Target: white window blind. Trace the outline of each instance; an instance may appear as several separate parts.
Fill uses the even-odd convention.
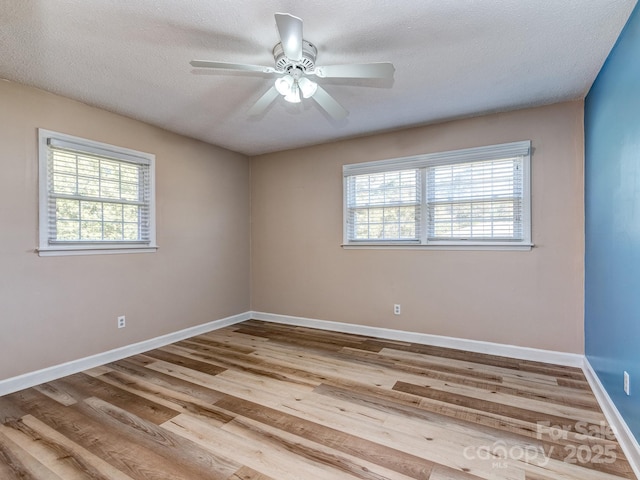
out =
[[[154,208],[153,155],[146,154],[40,129],[41,187],[40,251],[81,251],[86,254],[91,250],[117,250],[155,247]]]
[[[343,166],[345,207],[344,245],[390,245],[415,244],[427,246],[531,246],[529,173],[530,167],[530,141],[520,142]]]
[[[483,241],[523,241],[523,195],[522,156],[507,159],[491,160],[427,167],[427,203],[429,223],[428,240],[462,240],[471,239]]]
[[[349,176],[347,184],[347,202],[349,206],[349,217],[347,221],[349,232],[349,238],[355,241],[418,241],[420,234],[420,171],[415,169]]]

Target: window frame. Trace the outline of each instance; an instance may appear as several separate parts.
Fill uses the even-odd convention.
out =
[[[387,249],[391,248],[408,249],[483,250],[529,250],[533,247],[531,228],[531,140],[522,141],[405,157],[352,164],[343,165],[343,240],[342,247],[346,249]],[[495,240],[474,238],[457,240],[428,240],[428,220],[427,169],[430,167],[478,162],[483,161],[505,159],[511,157],[522,157],[522,240]],[[417,169],[421,180],[419,196],[421,200],[420,207],[420,237],[408,240],[350,240],[349,235],[349,179],[354,176],[403,170]]]
[[[39,128],[38,133],[39,191],[39,245],[36,251],[40,256],[83,255],[102,254],[145,253],[156,252],[158,247],[156,243],[155,155],[139,151]],[[49,164],[50,140],[54,143],[73,146],[73,150],[86,153],[90,155],[122,162],[133,163],[148,165],[149,173],[149,198],[148,207],[149,211],[148,240],[135,241],[121,240],[95,240],[59,241],[52,244],[49,239]]]

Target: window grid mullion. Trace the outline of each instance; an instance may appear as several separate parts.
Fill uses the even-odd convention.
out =
[[[428,203],[428,197],[427,168],[422,168],[420,171],[420,177],[421,199],[420,203],[421,207],[420,214],[421,225],[420,234],[420,244],[428,244],[428,233],[430,226]]]
[[[83,201],[97,202],[117,204],[139,206],[143,206],[147,204],[144,202],[121,200],[99,197],[94,197],[74,195],[58,194],[51,194],[50,197],[54,199],[67,199]]]

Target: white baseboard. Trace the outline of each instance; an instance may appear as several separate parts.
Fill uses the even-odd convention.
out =
[[[362,335],[385,339],[410,342],[434,346],[451,348],[474,352],[561,365],[582,368],[584,355],[503,344],[450,337],[368,326],[284,315],[253,311],[251,314],[253,319],[277,323]]]
[[[94,355],[3,380],[0,380],[0,396],[14,392],[99,366],[150,350],[164,346],[184,339],[245,321],[251,318],[251,312],[246,312],[241,314],[235,315],[178,331],[133,344],[118,348]]]
[[[586,356],[584,358],[583,370],[588,381],[602,409],[605,416],[629,462],[637,478],[640,479],[640,445],[628,426],[609,395],[605,389]]]

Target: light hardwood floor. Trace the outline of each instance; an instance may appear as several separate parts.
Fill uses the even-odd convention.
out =
[[[635,478],[580,369],[407,343],[252,321],[248,321],[0,398],[0,479],[190,479],[258,480],[403,479],[455,480],[487,479],[542,480],[560,479],[607,480]]]

